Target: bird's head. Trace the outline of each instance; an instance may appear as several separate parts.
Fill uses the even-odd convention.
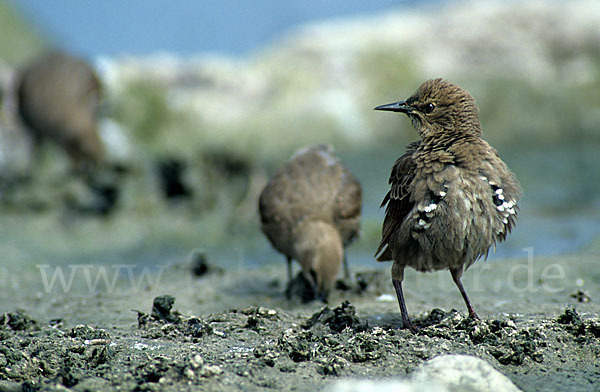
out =
[[[478,116],[478,109],[473,98],[469,92],[443,79],[432,79],[423,83],[412,96],[405,100],[376,107],[375,110],[399,112],[407,114],[415,127],[423,137],[432,136],[442,132],[472,133],[481,134],[481,127]]]
[[[326,303],[328,295],[334,284],[344,256],[344,252],[342,240],[339,233],[335,227],[328,223],[321,221],[313,221],[302,223],[298,228],[298,239],[294,245],[296,255],[302,267],[304,277],[311,285],[316,298]]]

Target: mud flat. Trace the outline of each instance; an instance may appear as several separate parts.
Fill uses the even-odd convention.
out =
[[[0,390],[189,390],[267,390],[304,391],[345,388],[337,383],[349,379],[368,379],[376,382],[408,379],[424,362],[446,354],[464,354],[482,359],[524,391],[551,390],[573,391],[594,390],[600,384],[600,324],[597,287],[593,287],[596,256],[587,254],[569,257],[536,259],[534,263],[519,259],[478,264],[465,275],[465,283],[470,289],[482,321],[468,320],[459,293],[454,291],[449,274],[409,274],[406,278],[407,306],[420,330],[416,335],[397,327],[401,324],[387,268],[355,270],[353,281],[339,284],[328,305],[285,300],[283,264],[236,271],[217,270],[199,277],[193,276],[188,265],[170,265],[154,276],[153,284],[134,286],[124,273],[110,290],[102,290],[102,280],[91,293],[81,277],[66,293],[58,284],[47,292],[40,280],[40,269],[29,270],[31,277],[19,279],[19,287],[3,286],[0,325]]]

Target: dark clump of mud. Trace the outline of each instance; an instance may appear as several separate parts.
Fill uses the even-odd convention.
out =
[[[453,310],[446,312],[437,308],[414,320],[422,328],[416,335],[372,315],[362,317],[348,300],[333,309],[326,306],[310,315],[254,306],[217,313],[202,317],[182,314],[173,309],[175,297],[164,295],[155,298],[150,314],[138,311],[138,323],[127,327],[106,329],[84,324],[67,329],[60,321],[48,323],[33,319],[24,312],[4,313],[0,319],[0,387],[9,390],[95,390],[178,391],[197,387],[209,390],[259,390],[264,388],[288,390],[318,390],[339,377],[378,377],[406,375],[424,361],[445,353],[460,353],[478,356],[491,364],[526,390],[543,390],[556,384],[557,369],[579,373],[579,384],[569,386],[573,390],[589,389],[600,380],[597,358],[600,354],[600,319],[582,317],[571,307],[555,319],[522,319],[512,317],[472,320]]]
[[[193,252],[191,256],[190,266],[191,272],[193,276],[200,277],[205,275],[214,273],[219,274],[223,274],[225,273],[224,269],[216,265],[209,260],[208,255],[204,252]]]
[[[157,296],[159,297],[154,298],[153,305],[151,313],[151,317],[156,320],[169,322],[170,323],[176,323],[181,320],[178,314],[170,312],[175,301],[175,297],[169,295]]]
[[[26,312],[19,310],[15,312],[9,312],[5,313],[0,316],[0,325],[5,326],[14,331],[23,331],[37,328],[37,321],[30,317]]]
[[[345,328],[350,328],[355,331],[363,331],[367,329],[367,325],[358,318],[354,307],[348,301],[344,301],[340,306],[334,309],[327,307],[323,308],[320,312],[314,313],[304,326],[305,329],[310,329],[318,325],[327,326],[334,332],[342,332]]]

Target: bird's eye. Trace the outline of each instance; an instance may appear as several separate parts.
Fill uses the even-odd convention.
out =
[[[433,103],[428,103],[424,105],[423,110],[424,113],[431,113],[434,109],[435,107]]]

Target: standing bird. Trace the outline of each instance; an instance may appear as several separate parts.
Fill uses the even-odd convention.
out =
[[[344,249],[359,233],[362,193],[360,184],[348,169],[334,156],[332,146],[319,145],[305,148],[298,151],[276,172],[260,195],[259,210],[263,231],[275,248],[287,257],[288,285],[292,282],[291,260],[295,259],[300,263],[304,277],[311,286],[317,298],[326,301],[329,292],[332,287],[343,259],[347,278],[348,272]]]
[[[60,146],[68,153],[75,168],[80,169],[85,166],[98,164],[103,154],[103,147],[98,132],[96,122],[99,105],[101,89],[100,83],[93,69],[84,61],[61,52],[53,51],[42,56],[22,69],[17,88],[18,109],[20,116],[30,132],[36,149],[45,139]]]
[[[469,92],[443,79],[434,79],[424,82],[412,96],[404,101],[379,106],[374,109],[405,113],[419,133],[421,139],[408,145],[407,152],[394,163],[389,181],[391,188],[383,200],[382,206],[387,205],[382,231],[382,239],[376,253],[377,261],[393,261],[392,280],[398,299],[404,327],[416,331],[408,316],[401,285],[406,265],[421,272],[448,269],[466,304],[470,317],[478,319],[461,281],[462,273],[479,258],[487,255],[491,246],[504,239],[515,224],[518,209],[516,204],[521,195],[521,188],[516,178],[492,147],[480,137],[482,132],[476,104]]]

